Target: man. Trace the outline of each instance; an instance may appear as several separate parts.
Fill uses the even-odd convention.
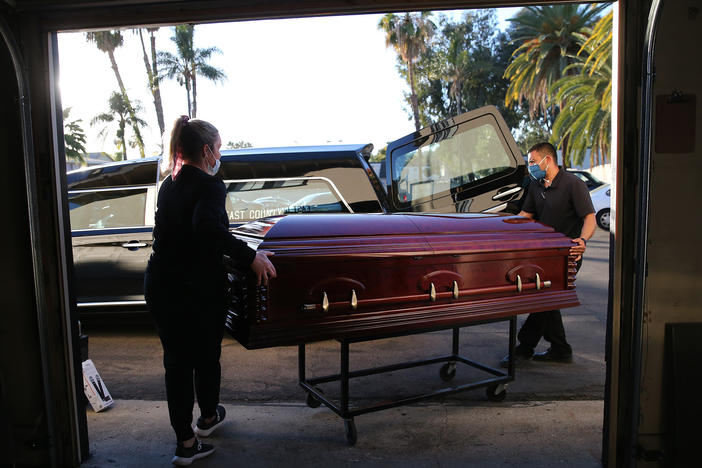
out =
[[[521,211],[519,215],[533,219],[552,227],[557,231],[571,238],[573,244],[569,252],[576,257],[578,271],[582,262],[582,256],[586,249],[586,242],[594,233],[596,226],[594,210],[588,190],[584,182],[576,176],[558,167],[556,149],[549,143],[544,142],[534,145],[528,152],[528,167],[532,180]],[[517,365],[530,358],[539,361],[570,363],[572,359],[572,349],[566,338],[560,311],[553,310],[528,315],[518,334],[519,343],[514,349],[514,360]],[[547,351],[534,354],[534,349],[542,337],[551,344]],[[500,361],[501,367],[508,367],[508,355]]]

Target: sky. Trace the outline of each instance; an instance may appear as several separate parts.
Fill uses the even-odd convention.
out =
[[[385,47],[385,35],[377,26],[382,14],[255,21],[196,25],[194,40],[197,48],[216,47],[223,53],[213,55],[210,64],[224,71],[227,77],[221,84],[198,78],[198,118],[210,121],[218,128],[224,145],[228,142],[246,141],[257,147],[300,145],[373,143],[376,150],[414,130],[403,95],[410,88],[398,73],[395,50]],[[59,84],[63,108],[72,107],[68,121],[80,118],[87,137],[86,151],[115,153],[114,127],[109,127],[106,138],[98,135],[106,124],[89,124],[95,116],[108,110],[108,98],[118,87],[108,56],[86,41],[83,32],[59,33]],[[124,45],[114,53],[130,100],[139,100],[143,110],[140,115],[149,125],[143,132],[147,156],[161,154],[161,142],[152,97],[146,85],[146,75],[139,36],[131,30],[123,30]],[[171,125],[179,115],[188,113],[185,89],[174,80],[164,80],[161,85],[166,130],[163,140],[167,147]],[[172,27],[161,27],[157,33],[157,48],[175,53]],[[506,28],[506,19],[514,15],[518,8],[497,9],[500,28]],[[139,157],[137,148],[127,148],[128,159]],[[462,12],[445,12],[459,17]]]

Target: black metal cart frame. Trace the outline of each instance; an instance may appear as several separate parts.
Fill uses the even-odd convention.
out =
[[[306,344],[299,344],[298,349],[299,383],[307,393],[307,404],[311,407],[318,407],[322,403],[343,419],[348,443],[354,445],[357,438],[354,416],[406,405],[427,399],[485,387],[488,399],[492,401],[502,401],[506,395],[505,385],[515,379],[514,349],[516,341],[516,315],[512,317],[475,322],[454,326],[354,339],[340,339],[340,373],[306,379],[306,361],[305,352]],[[431,392],[384,403],[354,408],[350,408],[349,382],[351,378],[367,376],[444,362],[440,370],[440,377],[447,382],[455,376],[457,363],[463,363],[493,376],[481,380],[456,386],[447,387]],[[409,361],[396,364],[351,371],[349,369],[349,344],[442,330],[453,329],[452,354],[416,361]],[[509,363],[506,372],[477,362],[459,355],[459,342],[460,328],[509,320],[509,342],[508,349]],[[326,397],[315,385],[335,381],[340,381],[340,400],[338,405]]]

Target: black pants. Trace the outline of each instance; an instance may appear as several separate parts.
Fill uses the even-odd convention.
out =
[[[192,428],[194,400],[196,395],[202,417],[208,418],[215,415],[219,399],[221,375],[220,358],[225,316],[225,310],[222,301],[216,302],[197,293],[195,289],[174,281],[166,275],[155,274],[147,270],[145,277],[145,297],[150,312],[154,318],[163,349],[163,363],[165,371],[165,381],[170,421],[179,442],[195,437]]]
[[[543,312],[529,314],[526,320],[520,329],[517,336],[519,343],[518,347],[523,352],[530,355],[542,337],[549,342],[551,348],[554,353],[563,354],[572,354],[572,349],[566,338],[560,310],[552,310]],[[582,259],[576,264],[576,270],[579,270],[582,264]]]

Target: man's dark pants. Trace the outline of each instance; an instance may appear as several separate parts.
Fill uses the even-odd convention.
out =
[[[219,399],[221,375],[220,359],[225,315],[223,304],[215,304],[186,285],[173,283],[158,275],[152,275],[147,271],[145,278],[145,297],[151,313],[154,319],[163,348],[163,363],[165,370],[165,382],[170,421],[179,442],[194,437],[192,426],[192,414],[196,395],[202,416],[209,417],[215,414]]]
[[[534,349],[542,337],[550,343],[551,351],[557,355],[567,355],[572,354],[572,349],[566,338],[560,310],[551,310],[542,312],[529,314],[526,320],[520,329],[517,336],[519,343],[517,347],[517,352],[528,355],[532,354]],[[580,269],[582,262],[582,258],[576,263],[576,271]]]

